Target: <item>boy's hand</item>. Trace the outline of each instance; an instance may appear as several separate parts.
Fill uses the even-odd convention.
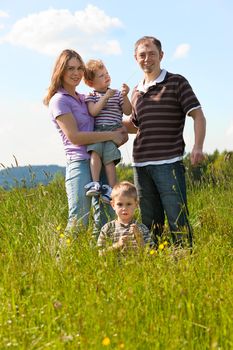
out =
[[[128,235],[122,235],[124,236],[120,236],[119,240],[115,243],[113,245],[113,249],[121,249],[126,246],[129,239]]]
[[[128,85],[124,83],[123,82],[121,89],[122,96],[125,96],[129,93],[130,89]]]
[[[131,224],[129,232],[133,235],[134,235],[135,239],[136,239],[137,243],[139,246],[143,246],[144,244],[144,240],[143,236],[141,232],[137,226],[136,224]]]
[[[114,89],[108,88],[105,94],[105,97],[108,99],[114,96],[116,92],[116,90]]]
[[[118,242],[120,242],[121,246],[121,247],[126,246],[128,245],[130,238],[128,233],[127,235],[123,235],[120,237]]]

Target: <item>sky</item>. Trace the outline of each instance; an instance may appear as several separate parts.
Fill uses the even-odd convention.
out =
[[[47,108],[41,103],[49,85],[52,71],[56,57],[63,49],[71,48],[79,52],[85,61],[91,58],[103,59],[112,79],[111,87],[119,89],[124,81],[130,88],[129,98],[133,88],[144,77],[134,58],[134,43],[141,37],[145,35],[155,36],[161,40],[164,53],[161,67],[171,72],[181,74],[187,78],[201,103],[207,122],[207,133],[204,148],[205,153],[213,153],[217,148],[220,152],[233,150],[233,45],[232,34],[233,0],[165,0],[161,1],[153,0],[142,1],[128,0],[92,0],[88,1],[82,0],[16,0],[6,1],[0,0],[0,143],[0,167],[35,165],[46,165],[55,164],[64,166],[66,162],[61,140],[49,117]],[[186,148],[186,153],[191,151],[194,142],[193,123],[192,118],[187,118],[184,133]],[[123,156],[123,163],[127,164],[132,162],[132,147],[134,135],[131,135],[128,142],[120,148]],[[88,93],[90,88],[81,83],[76,90],[82,93]]]

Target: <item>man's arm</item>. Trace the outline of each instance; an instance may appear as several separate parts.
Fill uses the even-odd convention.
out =
[[[199,108],[191,111],[188,115],[192,117],[194,121],[194,137],[195,139],[193,148],[191,154],[191,163],[192,165],[196,165],[201,162],[204,158],[203,150],[203,146],[206,132],[206,120],[203,112],[201,108]]]

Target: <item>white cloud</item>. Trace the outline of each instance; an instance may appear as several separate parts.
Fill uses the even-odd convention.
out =
[[[5,18],[9,17],[8,13],[4,11],[0,10],[0,18]]]
[[[173,58],[176,59],[185,58],[188,54],[188,53],[190,50],[191,46],[189,44],[183,43],[185,44],[181,44],[178,46],[177,47],[173,55]]]
[[[89,5],[82,11],[77,11],[72,14],[69,10],[63,9],[58,10],[53,8],[37,13],[31,14],[26,17],[19,19],[13,26],[10,32],[0,39],[0,42],[7,42],[13,45],[23,46],[41,53],[49,55],[55,55],[65,48],[73,48],[78,50],[82,55],[98,51],[104,52],[110,54],[121,54],[120,46],[117,40],[111,40],[109,37],[109,30],[121,28],[124,26],[118,18],[106,15],[104,11],[93,5]]]
[[[0,19],[9,17],[8,13],[4,11],[1,11],[0,9]],[[0,24],[0,30],[4,29],[5,27],[5,25],[1,23]]]
[[[96,51],[101,52],[107,54],[119,54],[121,53],[121,49],[118,41],[116,40],[110,40],[103,43],[97,43],[93,45],[93,51]]]

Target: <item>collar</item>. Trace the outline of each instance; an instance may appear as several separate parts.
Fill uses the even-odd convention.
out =
[[[98,94],[104,94],[108,91],[106,90],[105,92],[101,91],[98,91],[94,89],[93,92],[93,93]]]
[[[73,96],[68,93],[70,92],[68,92],[62,87],[60,88],[59,88],[57,92],[61,94],[61,95],[65,95],[73,97]],[[80,98],[80,101],[84,101],[84,97],[81,93],[80,95],[76,90],[76,95],[79,100]]]
[[[162,69],[159,76],[153,81],[152,81],[148,84],[145,86],[144,83],[144,79],[140,81],[137,87],[136,86],[136,90],[140,91],[145,93],[146,92],[148,91],[149,87],[154,86],[158,83],[159,83],[163,82],[167,73],[168,72],[164,69]]]
[[[116,220],[115,221],[116,226],[124,228],[129,228],[131,224],[135,223],[135,222],[134,218],[132,221],[127,224],[125,224],[121,223]]]

